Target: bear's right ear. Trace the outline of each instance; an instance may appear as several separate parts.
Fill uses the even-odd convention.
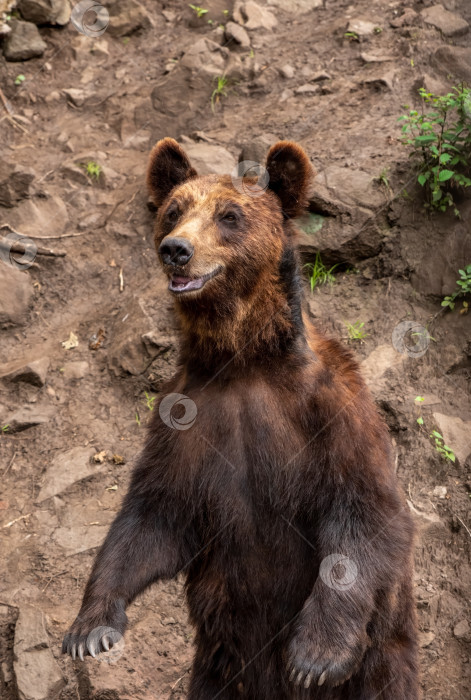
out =
[[[314,173],[308,157],[302,147],[291,141],[280,141],[271,147],[267,156],[266,167],[269,177],[268,188],[274,192],[280,200],[284,217],[288,219],[300,216],[308,205],[308,189]]]
[[[173,139],[167,137],[157,142],[150,153],[149,162],[147,173],[147,185],[152,199],[157,207],[161,205],[173,188],[189,179],[197,176],[197,173],[192,166],[186,154],[177,142]]]

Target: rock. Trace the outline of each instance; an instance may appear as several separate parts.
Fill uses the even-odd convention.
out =
[[[437,486],[432,490],[432,495],[438,498],[442,499],[446,498],[447,492],[447,488],[444,486]]]
[[[53,540],[64,549],[67,556],[71,556],[101,546],[105,538],[109,528],[108,526],[78,526],[73,528],[67,528],[63,527],[56,529],[52,537]]]
[[[71,449],[56,455],[47,469],[44,482],[37,499],[36,503],[41,503],[45,500],[62,492],[73,484],[95,474],[101,467],[91,463],[91,459],[95,453],[95,449],[88,447],[75,447]]]
[[[16,230],[27,236],[31,235],[38,244],[41,245],[36,239],[42,235],[59,235],[63,233],[69,220],[67,209],[65,204],[62,199],[55,195],[48,195],[45,191],[42,196],[35,196],[20,202],[9,214],[8,219],[11,226]]]
[[[0,162],[0,206],[13,207],[20,201],[28,197],[30,184],[34,180],[35,176],[34,171],[30,168],[11,163],[3,159]]]
[[[66,89],[62,89],[62,92],[72,104],[78,107],[83,106],[86,100],[89,96],[89,92],[87,90],[79,88],[68,88]]]
[[[229,50],[206,38],[202,38],[194,43],[184,54],[180,62],[181,65],[193,71],[198,71],[213,77],[225,74],[225,68],[229,55]]]
[[[467,21],[459,15],[448,11],[440,4],[423,9],[420,14],[424,21],[438,29],[445,36],[449,37],[460,36],[467,33],[469,29],[469,25]]]
[[[435,634],[433,632],[427,631],[429,632],[419,632],[419,645],[421,648],[425,648],[429,646],[433,642],[435,638]]]
[[[32,405],[26,405],[16,411],[5,418],[5,422],[9,427],[8,432],[13,433],[20,432],[29,428],[48,422],[53,416],[55,412],[54,408],[46,405],[42,406],[36,404]]]
[[[250,0],[251,1],[243,3],[239,8],[243,18],[243,26],[247,29],[264,29],[268,31],[273,29],[277,26],[278,22],[275,16],[267,9]]]
[[[286,12],[298,14],[306,13],[312,10],[323,6],[325,0],[269,0],[269,5],[275,6]]]
[[[349,22],[346,31],[356,34],[360,38],[369,36],[373,34],[378,25],[368,20],[358,19],[354,19]]]
[[[63,25],[67,24],[70,18],[70,6],[68,0],[19,0],[17,7],[24,19],[37,25],[46,24]]]
[[[245,161],[250,161],[265,165],[267,155],[269,148],[279,140],[277,136],[269,133],[263,133],[243,143],[241,152],[238,159],[239,163]]]
[[[31,280],[28,274],[4,263],[0,261],[0,327],[4,326],[21,325],[25,323],[26,317],[33,295],[33,288]]]
[[[372,75],[364,79],[364,84],[369,85],[378,89],[379,90],[386,88],[391,91],[393,91],[397,71],[391,70],[385,73],[380,73],[376,75]]]
[[[468,620],[464,619],[456,624],[453,629],[453,633],[456,638],[464,640],[470,642],[471,640],[471,629]]]
[[[311,95],[316,94],[320,92],[320,87],[317,85],[315,85],[308,83],[298,87],[293,91],[297,95]]]
[[[11,30],[4,40],[3,51],[6,61],[23,61],[42,56],[47,47],[46,43],[42,39],[35,24],[12,19],[10,22]]]
[[[103,5],[108,9],[110,17],[110,21],[106,31],[112,36],[117,37],[122,37],[127,36],[142,28],[148,27],[150,23],[148,14],[144,7],[136,0],[104,0]]]
[[[396,28],[400,28],[404,26],[414,25],[419,15],[411,8],[407,7],[401,16],[394,19],[390,21],[391,27]]]
[[[454,453],[460,464],[464,465],[467,459],[471,454],[471,421],[465,421],[458,417],[454,417],[439,413],[433,413],[433,418],[437,426],[438,430],[444,438],[444,442]]]
[[[294,67],[288,64],[286,64],[279,69],[280,75],[286,79],[291,79],[295,76],[295,71]]]
[[[14,669],[19,700],[54,700],[65,685],[65,681],[58,665],[50,649],[49,637],[46,630],[44,614],[39,610],[27,605],[21,605],[19,615],[15,628],[14,649]]]
[[[17,382],[22,381],[39,387],[44,386],[48,369],[49,369],[50,361],[48,357],[44,357],[37,360],[32,361],[26,364],[18,365],[14,368],[9,367],[5,373],[6,366],[2,367],[0,365],[0,377],[8,380],[12,382]]]
[[[311,210],[327,216],[323,219],[321,228],[312,229],[309,222],[305,226],[306,218],[295,222],[304,233],[299,238],[299,250],[306,256],[313,257],[316,252],[320,252],[325,263],[349,262],[353,264],[361,260],[375,255],[379,252],[382,242],[382,234],[375,220],[375,213],[385,201],[385,195],[374,185],[373,176],[363,171],[353,170],[331,165],[316,176],[310,191],[309,198]]]
[[[370,354],[361,364],[361,369],[363,377],[370,388],[374,388],[380,378],[391,368],[395,369],[402,365],[402,358],[391,345],[384,344],[376,347]]]
[[[90,180],[84,168],[81,167],[74,162],[70,161],[65,163],[61,166],[60,171],[63,177],[70,181],[72,181],[84,186],[90,185]]]
[[[65,379],[70,380],[78,380],[84,378],[88,374],[89,370],[89,366],[88,362],[84,361],[77,361],[73,362],[69,362],[64,364],[63,369],[63,375]]]
[[[222,146],[203,143],[196,143],[192,144],[185,144],[185,150],[193,166],[200,175],[213,174],[230,174],[236,166],[236,160],[229,151]]]
[[[435,52],[431,60],[432,66],[446,76],[451,76],[450,80],[452,80],[455,84],[461,81],[471,82],[471,47],[461,47],[448,45],[439,47]]]
[[[228,22],[225,27],[225,36],[227,41],[229,42],[233,41],[241,46],[245,48],[249,48],[251,44],[249,35],[246,30],[235,22]]]

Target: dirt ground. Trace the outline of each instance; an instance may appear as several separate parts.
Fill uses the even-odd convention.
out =
[[[337,264],[334,284],[306,290],[306,305],[320,327],[351,344],[395,440],[397,471],[418,526],[415,581],[420,632],[422,687],[425,700],[462,700],[470,695],[471,497],[471,315],[442,310],[440,300],[454,290],[459,268],[471,262],[471,199],[460,200],[461,221],[450,214],[427,217],[397,122],[406,105],[419,105],[417,90],[421,85],[443,94],[461,79],[471,81],[471,32],[449,36],[425,22],[420,13],[430,2],[363,0],[276,0],[259,3],[278,21],[273,27],[269,16],[248,32],[250,46],[235,44],[220,27],[230,21],[235,5],[228,0],[205,0],[201,5],[209,11],[199,19],[183,0],[110,2],[110,27],[96,39],[79,33],[72,24],[38,28],[47,48],[42,56],[17,63],[0,58],[0,86],[14,118],[0,102],[0,156],[28,182],[10,207],[0,198],[0,224],[31,237],[40,249],[32,265],[8,278],[2,262],[0,288],[13,307],[0,317],[0,448],[0,695],[2,699],[147,700],[184,698],[192,655],[192,631],[188,623],[181,581],[157,584],[129,608],[130,625],[117,658],[76,662],[60,655],[61,638],[76,614],[96,550],[120,505],[158,388],[175,367],[177,332],[152,243],[153,212],[148,204],[144,180],[148,151],[156,139],[169,135],[179,138],[206,170],[231,170],[242,151],[244,160],[260,160],[269,144],[282,137],[301,142],[319,174],[310,203],[317,231],[305,234],[301,248],[306,262],[319,250],[326,265]],[[398,344],[405,321],[422,330],[424,352]],[[457,455],[454,463],[441,458],[429,436],[437,428]],[[349,21],[371,21],[376,29],[357,40],[345,35]],[[471,23],[469,0],[444,0],[444,6]],[[42,654],[50,678],[31,677],[32,654]],[[218,74],[230,76],[226,97],[213,95]],[[350,340],[346,324],[364,323],[364,339]],[[36,627],[29,647],[18,637],[30,618]],[[99,163],[99,179],[88,175],[80,163]],[[407,8],[415,11],[406,23],[396,22]],[[117,6],[121,23],[112,25]]]

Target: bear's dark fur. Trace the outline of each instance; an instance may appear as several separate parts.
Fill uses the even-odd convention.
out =
[[[236,699],[257,700],[416,700],[418,696],[415,608],[411,589],[413,526],[395,477],[388,435],[350,354],[340,344],[319,334],[303,315],[294,229],[289,220],[303,212],[311,171],[307,156],[297,144],[281,141],[270,150],[267,158],[268,188],[265,192],[252,181],[212,175],[198,177],[178,143],[168,138],[156,144],[149,161],[148,184],[157,206],[156,244],[182,326],[180,365],[152,419],[146,444],[134,470],[128,495],[97,557],[78,617],[64,640],[63,652],[94,655],[113,642],[98,628],[111,627],[123,634],[126,624],[125,607],[152,582],[184,573],[190,617],[196,631],[196,650],[188,697],[192,700]],[[187,416],[169,412],[167,404],[180,401]]]

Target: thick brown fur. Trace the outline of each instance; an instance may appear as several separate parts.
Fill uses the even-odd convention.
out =
[[[181,147],[167,138],[152,150],[148,174],[150,192],[159,207],[155,232],[156,245],[173,293],[182,328],[180,367],[162,395],[179,394],[189,398],[197,412],[193,425],[184,431],[169,426],[155,409],[147,438],[122,507],[95,562],[79,614],[64,641],[63,651],[101,652],[100,641],[89,643],[91,631],[102,626],[126,630],[125,608],[143,590],[157,580],[184,573],[190,616],[196,631],[196,650],[188,697],[192,700],[375,700],[418,700],[415,606],[412,593],[413,524],[395,478],[389,437],[349,351],[316,331],[302,314],[299,269],[291,221],[305,206],[311,170],[307,156],[298,145],[280,141],[268,153],[267,168],[270,178],[267,191],[255,197],[226,177],[197,177]],[[177,265],[166,251],[183,244],[191,259]],[[200,289],[185,288],[196,281],[206,281]]]

